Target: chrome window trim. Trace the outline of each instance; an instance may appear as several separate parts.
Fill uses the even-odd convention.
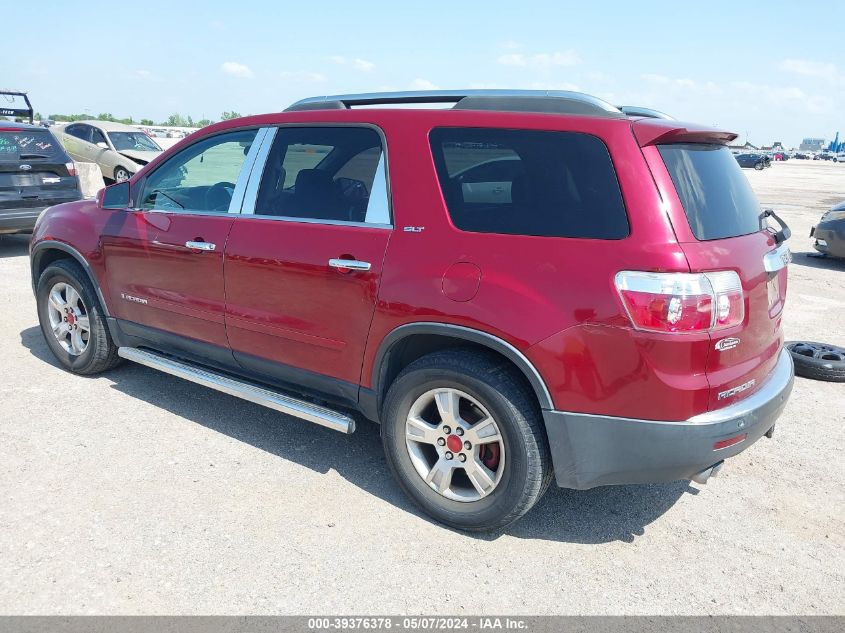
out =
[[[265,133],[251,169],[241,206],[239,211],[241,215],[254,215],[255,205],[259,186],[262,179],[268,156],[273,144],[278,129],[274,126],[265,128]]]
[[[304,122],[302,123],[282,123],[267,127],[271,131],[265,139],[266,152],[263,145],[261,154],[257,158],[252,170],[240,214],[243,218],[247,216],[262,220],[293,222],[316,224],[348,226],[361,226],[388,229],[394,228],[394,214],[389,167],[389,153],[386,136],[380,127],[371,123],[361,122]],[[374,130],[380,137],[382,153],[379,164],[383,164],[384,170],[385,192],[387,199],[388,219],[390,223],[386,224],[336,220],[329,220],[283,216],[273,216],[259,215],[254,213],[258,190],[266,166],[266,162],[276,134],[277,130],[284,128],[306,128],[309,127],[326,128],[349,127],[360,127]]]
[[[265,127],[259,129],[241,168],[229,207],[228,212],[237,214],[241,212],[242,207],[247,186],[255,162],[269,129]]]

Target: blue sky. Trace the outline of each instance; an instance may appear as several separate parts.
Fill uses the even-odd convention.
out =
[[[224,109],[246,114],[275,111],[304,96],[362,91],[470,87],[572,89],[594,94],[615,103],[643,105],[666,111],[677,118],[726,127],[758,144],[780,140],[791,146],[805,136],[831,137],[838,130],[845,134],[845,45],[829,36],[845,27],[845,3],[839,1],[685,2],[570,2],[426,1],[412,2],[258,1],[185,3],[150,0],[135,5],[93,1],[68,8],[68,2],[39,2],[35,18],[25,3],[14,3],[2,11],[10,27],[4,35],[2,85],[30,91],[35,108],[43,113],[102,112],[161,120],[173,112],[217,119]]]

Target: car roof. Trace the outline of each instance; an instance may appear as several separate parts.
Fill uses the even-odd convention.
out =
[[[21,123],[9,121],[0,121],[0,128],[4,129],[41,130],[46,129],[41,126],[25,123]]]
[[[69,125],[73,123],[89,125],[108,132],[115,131],[138,132],[139,128],[122,123],[98,120],[80,120],[82,121],[77,121],[67,124]]]

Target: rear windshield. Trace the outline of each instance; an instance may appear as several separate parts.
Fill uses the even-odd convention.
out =
[[[692,144],[659,145],[659,150],[677,191],[693,233],[698,240],[714,240],[749,234],[760,230],[760,205],[748,181],[728,148],[722,145]]]
[[[48,130],[33,130],[27,129],[19,131],[0,131],[0,161],[36,160],[43,159],[59,162],[66,162],[68,159],[56,140]]]
[[[470,232],[538,236],[604,239],[622,239],[629,234],[628,220],[614,168],[606,146],[597,137],[581,133],[487,128],[438,128],[431,132],[430,139],[440,185],[453,224],[459,229]]]

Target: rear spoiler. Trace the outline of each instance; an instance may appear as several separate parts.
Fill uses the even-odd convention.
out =
[[[736,139],[738,135],[734,133],[698,125],[654,118],[635,120],[632,125],[634,135],[641,147],[652,145],[678,143],[704,143],[727,144]]]
[[[9,97],[23,97],[26,104],[27,108],[15,108],[5,107],[4,103],[0,102],[0,116],[24,117],[29,119],[30,124],[34,124],[34,112],[26,92],[18,91],[0,91],[0,97],[4,96]]]

